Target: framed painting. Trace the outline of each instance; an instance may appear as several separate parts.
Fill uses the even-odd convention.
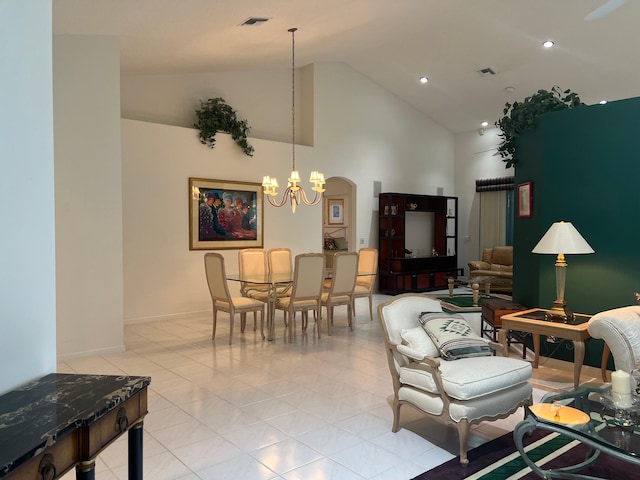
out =
[[[261,184],[235,181],[194,178],[189,178],[189,250],[205,250],[259,248],[263,248],[263,196]]]
[[[518,185],[518,217],[523,218],[528,218],[532,216],[532,182],[527,182]]]
[[[344,199],[327,199],[327,223],[330,225],[344,225]]]

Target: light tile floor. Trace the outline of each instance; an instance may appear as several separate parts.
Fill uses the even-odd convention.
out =
[[[276,339],[272,342],[263,341],[249,317],[244,335],[236,324],[232,345],[228,345],[228,315],[220,314],[215,342],[211,340],[211,314],[199,314],[183,319],[125,325],[126,352],[65,360],[58,365],[58,372],[140,375],[152,377],[149,389],[149,413],[145,419],[144,454],[144,477],[151,479],[223,479],[349,480],[353,479],[406,480],[457,456],[458,444],[456,429],[422,418],[408,407],[402,411],[404,428],[395,434],[391,432],[392,416],[390,405],[392,389],[378,320],[369,321],[367,299],[357,299],[354,333],[348,330],[345,307],[337,307],[332,337],[323,334],[319,340],[310,332],[296,332],[295,344],[286,343],[281,313],[276,316]],[[125,436],[106,449],[96,461],[96,475],[102,480],[127,479],[127,442]],[[571,364],[558,362],[544,365],[535,372],[535,401],[547,390],[571,386]],[[471,448],[512,430],[523,414],[517,413],[510,418],[473,427],[469,443]],[[597,379],[597,369],[584,368],[582,380]],[[467,316],[479,331],[479,314]],[[389,296],[375,295],[374,306],[387,300]],[[74,478],[73,471],[64,476],[65,480]]]

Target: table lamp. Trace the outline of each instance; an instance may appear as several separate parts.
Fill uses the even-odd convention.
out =
[[[573,314],[566,309],[565,292],[566,268],[565,254],[589,254],[595,252],[571,223],[562,222],[554,222],[532,251],[532,253],[539,254],[557,254],[557,259],[555,264],[556,270],[556,289],[557,297],[550,312],[551,320],[558,320],[565,321],[573,319]]]

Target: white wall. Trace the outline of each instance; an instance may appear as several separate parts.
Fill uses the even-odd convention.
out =
[[[325,177],[340,176],[353,180],[357,185],[357,219],[355,237],[365,239],[363,246],[378,247],[378,198],[374,196],[373,181],[382,181],[382,192],[405,192],[419,194],[437,194],[437,187],[442,187],[445,195],[455,195],[454,182],[454,137],[452,133],[434,122],[345,64],[315,64],[315,148],[317,157],[323,164]]]
[[[211,308],[203,271],[203,251],[188,251],[188,177],[260,182],[264,174],[276,175],[283,186],[291,168],[291,144],[251,138],[256,153],[253,158],[243,155],[228,136],[221,133],[214,150],[199,143],[196,130],[133,120],[122,120],[125,320],[130,321],[140,319],[178,316],[188,312],[207,310]],[[357,184],[357,238],[366,238],[365,245],[377,245],[377,198],[373,198],[373,180],[383,180],[383,189],[435,194],[437,186],[442,186],[446,193],[453,193],[454,136],[350,68],[341,64],[322,64],[312,68],[314,95],[314,148],[296,146],[296,163],[303,179],[313,169],[324,170],[325,177],[338,176],[350,179]],[[289,246],[296,253],[321,251],[322,225],[322,206],[301,207],[294,216],[289,207],[277,208],[265,205],[265,247]],[[242,82],[229,81],[219,93],[224,99],[243,98]],[[225,250],[228,271],[237,271],[237,250]],[[137,106],[139,113],[152,118],[156,109],[155,102]],[[123,111],[131,111],[124,101],[131,96],[122,94]],[[247,104],[246,108],[262,109],[264,104]],[[131,83],[123,78],[122,89],[130,89]],[[246,112],[246,118],[260,118],[250,110]],[[268,98],[271,92],[261,89],[261,97]],[[187,94],[179,90],[176,95],[188,98]],[[164,94],[171,97],[173,92],[169,88]]]
[[[55,180],[56,184],[56,252],[58,356],[62,357],[80,352],[99,352],[123,349],[122,200],[122,173],[121,169],[119,45],[116,37],[82,36],[74,35],[54,37]]]
[[[459,212],[458,265],[465,268],[465,274],[468,274],[467,262],[480,258],[479,217],[480,213],[479,194],[475,192],[475,181],[479,179],[501,177],[514,175],[514,168],[505,169],[505,164],[499,156],[495,155],[500,141],[498,128],[486,128],[483,135],[479,135],[478,130],[455,135],[455,184],[459,199],[458,208]]]
[[[210,98],[221,97],[236,111],[239,119],[247,119],[251,128],[250,137],[255,138],[291,142],[291,74],[290,70],[225,72],[173,75],[139,75],[122,77],[122,118],[191,128],[197,119],[194,111],[200,107],[200,100],[205,101]],[[300,76],[296,77],[296,103],[302,105],[301,97]],[[295,128],[301,135],[303,116],[301,111]]]
[[[55,249],[52,53],[52,8],[50,0],[0,0],[0,137],[0,217],[3,227],[0,236],[0,321],[2,328],[0,339],[0,394],[39,376],[55,371],[56,362],[55,297]]]
[[[122,120],[123,168],[123,198],[125,319],[132,320],[177,316],[191,312],[210,310],[211,304],[203,269],[204,250],[189,251],[189,201],[188,178],[192,177],[260,183],[264,174],[273,173],[278,176],[280,185],[286,184],[291,152],[290,144],[254,139],[250,139],[255,148],[254,157],[245,156],[228,135],[217,133],[215,149],[210,149],[197,140],[197,130],[130,120]],[[289,207],[277,208],[266,205],[264,209],[264,247],[289,246],[295,254],[321,250],[321,207],[300,207],[294,216]],[[223,250],[228,273],[238,272],[237,250]],[[297,154],[303,162],[309,153],[309,147],[297,147]]]

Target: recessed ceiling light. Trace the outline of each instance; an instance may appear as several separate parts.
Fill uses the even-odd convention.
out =
[[[549,48],[553,47],[555,43],[551,40],[548,40],[543,43],[543,47],[548,48]]]
[[[421,82],[419,83],[425,84],[429,82],[428,77],[424,76],[421,76],[419,80]]]
[[[602,100],[598,103],[602,105],[607,104],[607,100],[605,99]]]
[[[515,91],[515,87],[511,86],[509,86],[504,89],[504,91],[507,93],[514,93]]]
[[[481,124],[482,127],[486,127],[488,126],[488,122],[487,121],[483,121]]]

